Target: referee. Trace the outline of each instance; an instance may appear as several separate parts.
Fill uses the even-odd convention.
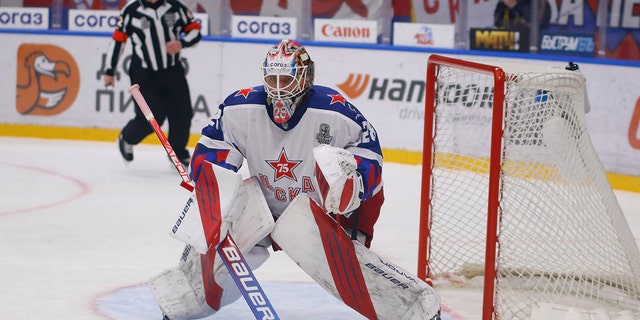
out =
[[[195,46],[201,39],[200,26],[186,5],[179,0],[139,0],[128,2],[122,10],[107,53],[107,68],[102,78],[106,87],[114,85],[114,72],[125,46],[127,39],[131,38],[133,51],[129,72],[131,84],[138,84],[160,126],[167,118],[169,126],[168,140],[180,161],[186,166],[190,163],[190,155],[186,147],[188,142],[193,114],[189,88],[184,69],[181,63],[180,49]],[[138,107],[135,110],[135,117],[128,122],[122,130],[118,138],[119,151],[127,163],[133,160],[133,147],[154,131]]]

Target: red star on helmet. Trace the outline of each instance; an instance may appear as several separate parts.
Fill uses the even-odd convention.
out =
[[[255,92],[256,91],[252,89],[254,88],[244,88],[244,89],[237,90],[239,91],[234,95],[236,96],[243,95],[245,98],[246,99],[251,92]]]
[[[345,99],[341,94],[337,94],[333,95],[334,94],[330,94],[328,95],[332,98],[330,104],[330,105],[338,102],[342,104],[343,105],[345,105]]]
[[[284,177],[288,178],[292,180],[297,181],[297,179],[293,171],[302,161],[300,160],[294,160],[290,161],[287,156],[284,147],[281,151],[277,160],[266,160],[267,163],[275,170],[274,181],[276,181]]]

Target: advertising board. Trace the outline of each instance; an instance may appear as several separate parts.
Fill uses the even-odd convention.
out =
[[[397,22],[394,23],[393,42],[394,45],[398,45],[422,47],[454,48],[455,32],[455,26],[450,24],[429,24],[409,23]]]
[[[34,136],[46,134],[48,128],[83,128],[86,139],[91,139],[91,132],[97,130],[118,130],[133,116],[133,103],[127,90],[130,85],[126,71],[131,53],[128,45],[116,70],[116,88],[105,88],[101,78],[105,64],[106,50],[110,39],[109,35],[68,35],[3,33],[3,49],[0,53],[0,69],[4,71],[0,81],[0,95],[8,98],[0,100],[0,133],[3,125],[33,127]],[[316,66],[315,83],[335,88],[364,113],[379,133],[383,149],[406,152],[421,152],[424,120],[425,80],[428,53],[394,50],[368,50],[307,44],[307,49]],[[640,71],[633,67],[580,62],[580,69],[586,77],[591,109],[586,118],[591,139],[608,172],[640,176],[640,96],[637,85],[640,81]],[[262,81],[260,66],[272,44],[228,41],[209,41],[205,39],[196,47],[183,50],[192,97],[194,113],[192,134],[197,135],[208,122],[226,96],[239,89],[260,85]],[[504,58],[518,63],[537,64],[564,67],[567,62]],[[492,59],[488,57],[453,54],[449,56],[467,59]],[[33,64],[34,59],[38,59],[47,70],[30,68]]]

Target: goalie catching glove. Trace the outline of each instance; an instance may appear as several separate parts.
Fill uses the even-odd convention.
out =
[[[313,149],[314,157],[316,161],[315,176],[320,193],[323,206],[328,213],[343,214],[349,214],[360,206],[364,192],[363,182],[360,173],[356,171],[357,165],[356,161],[353,155],[342,148],[338,148],[323,144]]]

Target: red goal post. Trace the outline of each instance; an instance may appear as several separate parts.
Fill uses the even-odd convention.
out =
[[[504,87],[505,75],[502,69],[498,67],[435,55],[431,55],[428,62],[426,89],[424,137],[423,144],[422,193],[431,189],[431,180],[425,177],[429,177],[431,168],[430,164],[433,154],[432,134],[434,133],[434,120],[436,100],[428,97],[435,97],[437,68],[441,66],[455,67],[492,76],[494,80],[494,101],[504,101]],[[418,260],[419,258],[418,276],[425,281],[428,273],[427,246],[429,239],[429,228],[424,226],[429,226],[429,199],[423,196],[421,202],[420,226]],[[501,139],[503,107],[503,103],[493,103],[493,117],[498,120],[493,122],[491,140],[491,158],[500,158],[500,143]],[[486,261],[491,261],[495,259],[495,253],[496,241],[494,232],[489,235],[490,230],[495,230],[497,225],[496,215],[489,215],[487,222]],[[490,264],[486,264],[484,285],[489,292],[493,291],[493,277],[496,271]],[[488,197],[489,201],[487,211],[492,212],[497,211],[497,195],[498,189],[490,187]],[[499,182],[499,174],[490,175],[490,186],[496,186]],[[483,299],[485,308],[492,305],[492,296],[485,295]],[[494,161],[490,166],[489,170],[500,171],[500,162]],[[491,311],[483,310],[483,314]]]
[[[589,315],[593,319],[640,319],[640,252],[589,138],[585,121],[586,89],[584,75],[563,68],[495,60],[474,61],[430,55],[427,70],[418,256],[418,276],[439,288],[464,288],[480,284],[482,295],[482,319],[506,319],[561,318],[573,313]],[[636,318],[624,318],[630,314]]]

